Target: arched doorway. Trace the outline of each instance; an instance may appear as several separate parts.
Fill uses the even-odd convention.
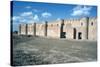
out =
[[[82,32],[78,32],[78,39],[82,39]]]

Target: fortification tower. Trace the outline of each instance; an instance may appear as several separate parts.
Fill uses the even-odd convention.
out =
[[[45,21],[44,28],[44,36],[47,36],[47,31],[48,23],[49,22]]]
[[[21,24],[19,24],[19,28],[18,33],[20,36],[21,32]]]
[[[60,33],[60,38],[65,38],[66,36],[65,37],[65,32],[63,31],[64,25],[64,19],[62,19],[61,22]]]
[[[78,37],[81,37],[81,39],[88,39],[88,35],[89,27],[89,17],[85,17],[80,20],[80,25],[81,25],[79,29],[80,32],[78,32]]]
[[[34,33],[33,33],[35,37],[36,35],[36,24],[35,22],[33,26],[35,27],[33,27],[34,29],[33,28]]]

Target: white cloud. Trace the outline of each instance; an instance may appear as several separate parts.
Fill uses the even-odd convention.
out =
[[[74,11],[70,14],[73,16],[86,16],[90,15],[90,10],[91,12],[92,7],[84,6],[76,6],[75,9],[74,7],[72,11]]]
[[[60,18],[55,19],[58,21],[62,19]]]
[[[32,12],[24,12],[19,16],[29,16],[33,14]]]
[[[35,20],[35,22],[38,21],[39,21],[39,17],[36,13],[35,15],[23,16],[21,17],[20,22],[31,23],[33,23]]]
[[[52,14],[48,12],[44,12],[43,14],[42,12],[42,17],[47,18],[51,16],[52,16]]]
[[[36,15],[35,14],[33,18],[34,20],[35,21],[39,21],[39,18],[37,14]]]
[[[24,8],[30,9],[31,7],[32,6],[27,6]]]
[[[20,19],[20,17],[18,16],[13,16],[12,19],[14,21],[16,21]]]
[[[18,21],[22,23],[23,22],[27,22],[27,20],[23,18],[22,18]]]
[[[24,23],[22,22],[27,23],[31,23],[35,21],[35,22],[38,21],[39,21],[39,16],[36,14],[32,15],[34,14],[31,12],[24,12],[22,13],[18,16],[13,16],[12,20],[13,18],[13,22],[18,22],[16,23],[20,22],[18,23]]]
[[[35,12],[39,12],[39,10],[35,9],[32,10]]]

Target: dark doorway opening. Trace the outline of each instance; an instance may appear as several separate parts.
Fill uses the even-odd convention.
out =
[[[61,34],[61,38],[66,38],[66,32],[62,32]]]
[[[80,31],[78,34],[78,39],[82,39],[82,33]]]
[[[63,32],[64,22],[64,20],[62,20],[60,31],[60,38],[66,38],[66,32]]]
[[[76,39],[76,28],[74,28],[73,31],[73,39]]]

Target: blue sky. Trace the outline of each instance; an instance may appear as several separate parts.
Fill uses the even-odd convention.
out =
[[[13,1],[12,7],[10,8],[13,8],[12,12],[13,14],[11,18],[13,21],[13,28],[14,32],[16,30],[18,30],[18,25],[21,23],[35,23],[33,22],[39,23],[43,23],[43,21],[53,21],[61,19],[77,18],[84,16],[95,17],[97,17],[97,7],[95,6],[77,5],[67,4],[54,4],[48,3],[32,2],[27,2],[17,1]]]

